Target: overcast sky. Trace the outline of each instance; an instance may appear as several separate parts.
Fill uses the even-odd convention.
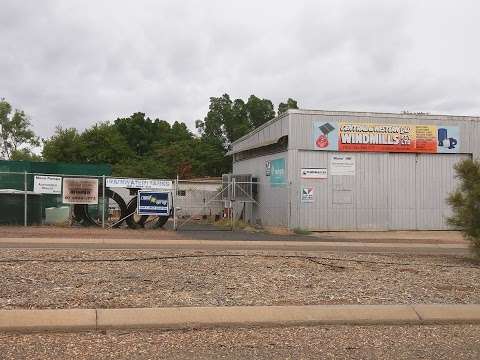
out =
[[[208,108],[209,97],[229,93],[232,98],[246,98],[251,94],[272,100],[275,105],[289,97],[297,99],[301,108],[399,112],[403,110],[480,116],[480,2],[475,0],[327,1],[264,1],[208,1],[144,1],[0,0],[0,94],[15,107],[25,110],[31,118],[35,131],[42,137],[50,136],[56,126],[84,128],[96,122],[110,120],[141,111],[154,118],[183,121],[193,128],[194,121],[204,117]]]

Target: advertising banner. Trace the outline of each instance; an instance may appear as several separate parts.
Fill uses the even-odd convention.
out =
[[[270,182],[271,186],[276,187],[285,185],[286,181],[285,161],[284,157],[279,159],[271,160],[271,169]]]
[[[314,188],[312,187],[303,187],[301,193],[301,202],[304,203],[310,203],[314,202]]]
[[[98,180],[89,178],[63,178],[63,203],[68,204],[98,204]]]
[[[58,194],[58,195],[62,193],[62,178],[55,176],[44,176],[34,175],[34,192],[42,194]]]
[[[301,171],[301,178],[314,179],[327,179],[328,175],[327,170],[327,168],[302,168]]]
[[[169,192],[156,192],[152,191],[138,190],[137,213],[140,215],[148,215],[167,216],[170,214],[169,197]]]
[[[347,122],[322,122],[318,121],[313,124],[314,149],[319,150],[342,151],[357,152],[355,151],[372,152],[402,152],[425,153],[457,153],[460,147],[459,130],[458,126],[430,125],[406,124],[382,124]]]
[[[169,180],[147,179],[120,178],[106,178],[106,186],[114,188],[128,188],[151,189],[173,189],[173,182]]]

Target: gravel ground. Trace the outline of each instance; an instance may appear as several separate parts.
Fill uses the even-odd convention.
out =
[[[427,256],[324,253],[311,254],[240,251],[232,252],[97,250],[46,250],[6,249],[0,251],[0,308],[108,308],[131,307],[265,305],[338,304],[466,303],[480,303],[480,264],[458,257]]]
[[[301,327],[257,329],[219,329],[180,331],[120,332],[65,334],[0,334],[0,353],[3,359],[164,359],[304,359],[476,359],[480,359],[480,326],[470,325],[446,326],[398,326],[392,327],[380,326],[358,327]]]

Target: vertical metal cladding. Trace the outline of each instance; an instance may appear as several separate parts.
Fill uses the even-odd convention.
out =
[[[282,153],[288,164],[288,192],[273,194],[264,177],[258,177],[264,185],[258,191],[265,190],[260,196],[276,196],[275,202],[284,203],[284,208],[289,208],[288,224],[290,228],[300,227],[313,230],[448,230],[445,219],[451,213],[445,199],[457,184],[452,166],[461,160],[472,157],[477,158],[480,151],[480,118],[437,115],[386,114],[324,111],[293,110],[288,116],[272,122],[260,131],[263,135],[247,136],[233,146],[238,150],[247,146],[242,143],[248,139],[248,148],[259,146],[266,141],[285,136],[285,121],[288,120],[288,152]],[[313,124],[318,121],[327,123],[344,122],[375,124],[417,124],[428,130],[428,125],[437,132],[450,127],[455,128],[458,143],[454,153],[383,152],[356,151],[352,152],[316,151],[312,132]],[[332,160],[336,155],[351,156],[355,163],[355,175],[334,175],[331,168]],[[265,160],[273,156],[264,156],[234,163],[234,172],[260,174],[264,169]],[[301,178],[301,168],[327,168],[327,179]],[[285,213],[280,205],[270,208],[269,221],[284,223]],[[301,202],[301,193],[304,188],[313,189],[313,201]],[[451,131],[447,131],[446,142]]]

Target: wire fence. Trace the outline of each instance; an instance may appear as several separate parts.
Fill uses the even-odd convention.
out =
[[[177,230],[234,230],[247,227],[256,228],[267,226],[278,226],[287,227],[289,222],[289,184],[265,184],[253,181],[238,181],[234,178],[223,179],[150,179],[103,176],[0,171],[0,225],[77,225],[110,228],[127,227],[136,229],[162,227]]]

